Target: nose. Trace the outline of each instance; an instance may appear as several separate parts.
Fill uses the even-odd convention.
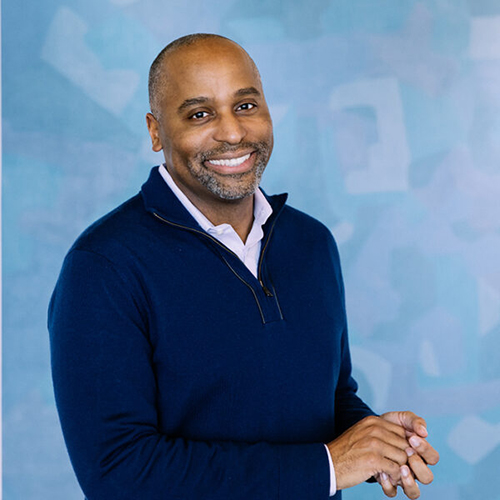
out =
[[[243,140],[246,135],[246,130],[239,118],[232,113],[227,113],[219,116],[216,122],[216,127],[214,133],[214,139],[219,142],[224,142],[228,144],[238,144]]]

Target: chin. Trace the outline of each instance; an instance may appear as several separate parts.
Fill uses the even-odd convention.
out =
[[[213,194],[222,200],[234,201],[246,198],[254,194],[259,185],[262,174],[259,169],[253,169],[247,172],[239,174],[230,174],[222,176],[217,174],[207,172],[206,175],[199,175],[198,180]]]
[[[258,183],[257,182],[250,185],[242,186],[234,187],[236,186],[224,186],[219,183],[211,183],[205,187],[219,198],[229,201],[234,201],[246,198],[247,197],[253,195],[258,187]]]

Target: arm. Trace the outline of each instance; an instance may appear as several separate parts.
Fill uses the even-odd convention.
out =
[[[378,417],[374,416],[364,417],[368,408],[355,394],[357,385],[350,375],[351,368],[346,336],[343,349],[347,350],[343,365],[344,377],[340,378],[336,396],[336,420],[337,431],[343,431],[342,435],[327,445],[335,468],[338,489],[348,488],[374,477],[379,481],[386,495],[392,497],[397,494],[397,484],[401,485],[408,498],[418,498],[421,493],[415,479],[428,485],[434,477],[428,466],[436,464],[439,459],[439,455],[426,440],[427,432],[425,421],[411,412],[389,412]]]
[[[172,498],[215,498],[263,499],[296,497],[305,499],[328,498],[329,476],[327,457],[322,443],[280,445],[263,442],[251,443],[227,441],[194,441],[178,436],[167,436],[160,431],[156,404],[155,353],[149,333],[147,306],[147,293],[141,292],[141,284],[128,269],[119,269],[104,257],[87,251],[74,250],[67,257],[49,308],[49,323],[53,377],[58,410],[69,454],[81,487],[89,500],[164,500]]]
[[[337,489],[346,489],[378,476],[384,471],[396,484],[400,479],[400,467],[407,462],[407,455],[405,450],[408,446],[404,430],[399,426],[377,417],[357,395],[357,384],[351,374],[352,369],[348,343],[347,326],[345,326],[342,335],[341,343],[342,355],[342,363],[335,398],[336,434],[337,438],[327,444],[335,469]]]
[[[336,395],[336,428],[342,435],[327,445],[335,468],[338,489],[348,488],[371,478],[376,478],[380,483],[386,496],[394,497],[397,492],[397,484],[401,485],[408,498],[418,498],[420,493],[416,480],[428,485],[434,477],[428,466],[436,464],[439,459],[439,455],[426,440],[427,434],[425,421],[411,412],[388,412],[377,418],[356,395],[357,385],[350,375],[351,367],[347,344],[347,336],[345,336],[343,348],[346,352],[343,358],[343,366]],[[367,410],[373,415],[365,418]]]
[[[361,399],[357,394],[358,384],[352,376],[352,368],[347,331],[347,327],[345,327],[341,338],[342,362],[335,397],[335,427],[336,435],[339,436],[348,429],[364,418],[375,414]]]
[[[439,454],[426,442],[427,433],[425,421],[410,412],[390,412],[378,417],[366,406],[356,394],[357,385],[351,375],[351,361],[348,344],[346,319],[342,335],[342,364],[336,394],[336,435],[340,437],[327,444],[335,468],[338,490],[349,487],[375,477],[381,484],[385,494],[389,496],[395,496],[397,483],[401,484],[408,498],[417,498],[420,494],[414,478],[427,485],[434,478],[427,464],[434,465],[439,459]],[[337,279],[340,287],[341,300],[345,311],[345,295],[342,276],[338,265]],[[334,258],[338,261],[338,250],[332,238]]]
[[[375,414],[361,399],[357,394],[358,384],[352,376],[352,366],[349,346],[347,317],[345,299],[345,291],[338,248],[332,234],[328,230],[327,235],[327,245],[333,265],[335,277],[338,289],[338,295],[337,300],[340,299],[342,314],[342,327],[340,338],[341,360],[338,379],[335,394],[335,435],[339,436],[348,429],[364,418]]]

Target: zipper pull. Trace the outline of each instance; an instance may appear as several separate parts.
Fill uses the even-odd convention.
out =
[[[270,291],[264,284],[262,280],[259,280],[259,282],[264,292],[267,297],[273,297],[273,295]]]

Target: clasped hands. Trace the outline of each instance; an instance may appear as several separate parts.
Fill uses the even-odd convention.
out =
[[[401,486],[408,498],[415,499],[421,495],[417,481],[428,485],[434,478],[428,465],[435,465],[439,459],[439,454],[427,441],[427,432],[425,420],[411,412],[403,411],[385,413],[379,417],[373,416],[367,417],[350,428],[335,440],[327,444],[335,469],[338,490],[349,488],[375,477],[388,497],[394,497],[397,493],[397,485]]]

